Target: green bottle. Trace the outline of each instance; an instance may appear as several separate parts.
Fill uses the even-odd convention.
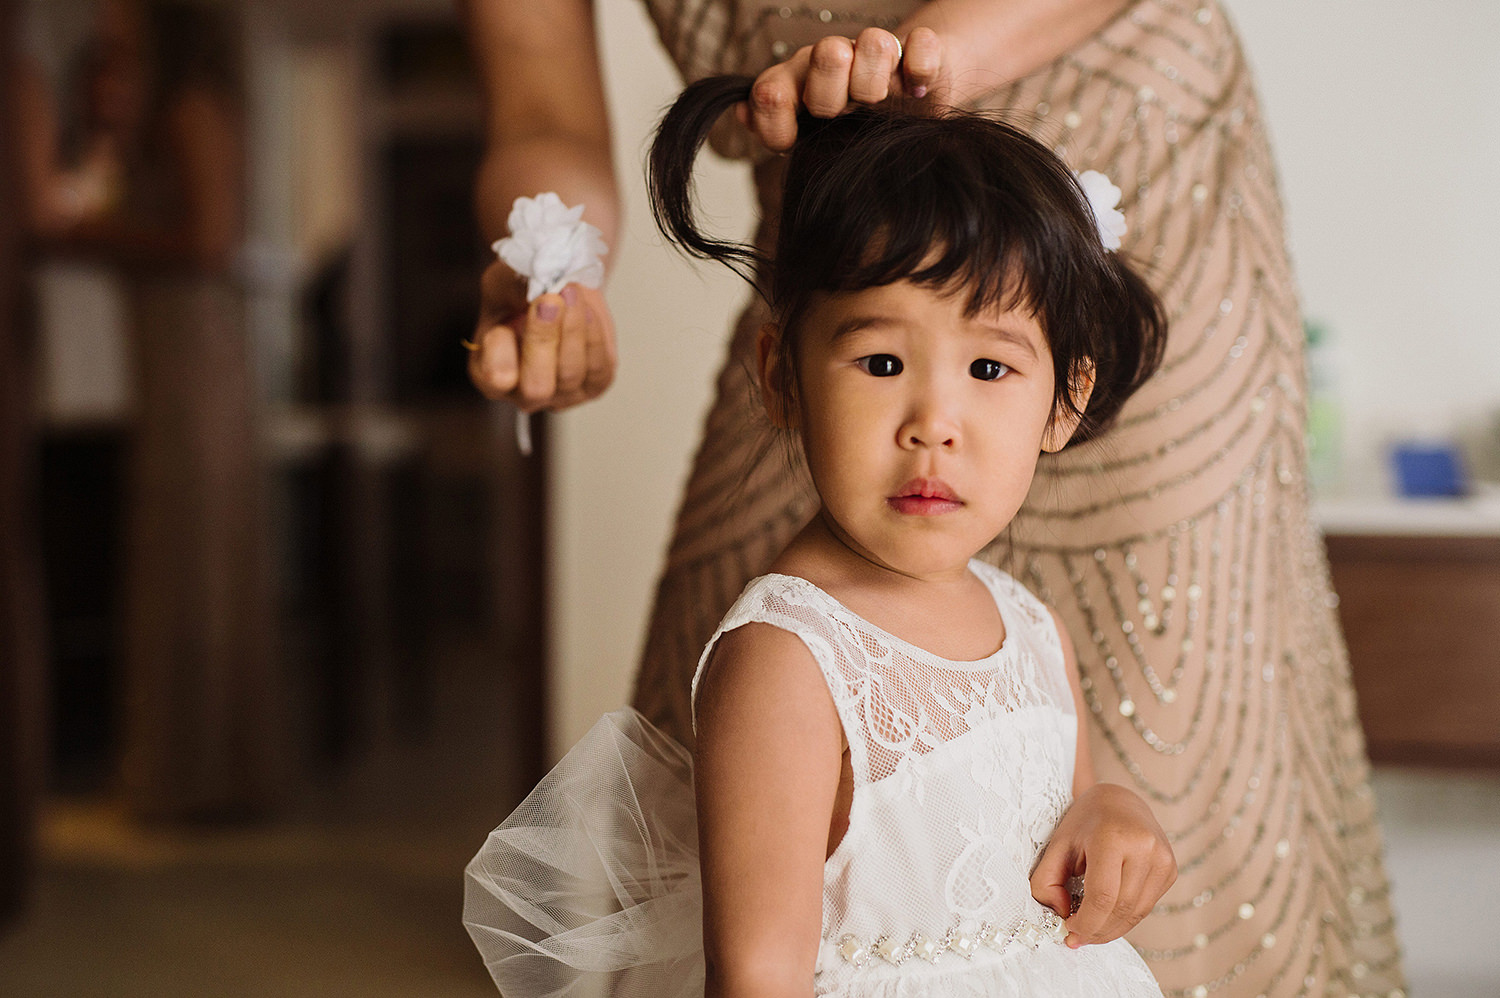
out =
[[[1336,367],[1327,327],[1317,321],[1309,320],[1304,322],[1307,396],[1307,444],[1309,459],[1309,482],[1314,493],[1326,497],[1337,492],[1342,472],[1341,431],[1341,414],[1337,389]]]

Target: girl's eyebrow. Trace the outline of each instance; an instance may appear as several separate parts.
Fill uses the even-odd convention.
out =
[[[1024,332],[1011,328],[1007,325],[977,322],[977,328],[994,338],[1010,343],[1025,350],[1034,360],[1038,358],[1039,354],[1033,337],[1028,335]]]
[[[888,316],[877,314],[856,314],[841,320],[834,328],[830,336],[830,343],[835,344],[845,337],[872,327],[889,326],[894,326],[903,324]]]

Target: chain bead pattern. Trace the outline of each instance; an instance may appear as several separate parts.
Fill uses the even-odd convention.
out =
[[[1162,295],[1172,329],[1165,363],[1103,438],[1043,460],[1031,502],[987,556],[1057,608],[1074,636],[1095,761],[1101,777],[1133,787],[1150,801],[1177,849],[1180,880],[1132,937],[1171,998],[1345,996],[1405,998],[1364,748],[1322,542],[1308,515],[1301,318],[1284,233],[1276,176],[1248,66],[1224,12],[1212,1],[1139,0],[1099,35],[1031,77],[981,97],[983,107],[1010,109],[1075,169],[1100,169],[1121,187],[1130,230],[1123,248]],[[759,417],[745,371],[763,312],[752,305],[740,322],[692,473],[643,658],[636,702],[652,719],[686,738],[686,683],[702,645],[745,581],[759,572],[816,507],[799,472],[787,470],[779,452],[752,454]],[[869,0],[856,6],[781,5],[730,0],[646,0],[686,78],[718,72],[754,72],[825,34],[894,25],[915,6],[910,0]],[[763,211],[776,209],[778,160],[756,166]],[[736,510],[729,516],[719,499],[732,492]]]
[[[1017,945],[1035,949],[1047,942],[1061,943],[1067,934],[1063,919],[1048,910],[1037,921],[1020,921],[1006,930],[983,920],[971,929],[951,928],[935,939],[919,931],[913,933],[903,941],[897,935],[883,935],[865,942],[852,934],[844,934],[833,948],[840,959],[859,970],[878,958],[893,966],[899,966],[912,958],[921,958],[935,964],[945,957],[956,956],[971,960],[981,945],[1003,954]]]

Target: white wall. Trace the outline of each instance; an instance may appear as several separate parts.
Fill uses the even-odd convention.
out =
[[[1332,328],[1345,403],[1346,448],[1355,485],[1378,482],[1377,446],[1399,429],[1438,434],[1500,409],[1500,343],[1490,289],[1500,274],[1500,7],[1489,0],[1373,0],[1354,6],[1323,0],[1229,0],[1256,69],[1281,164],[1292,239],[1308,313]],[[729,317],[743,295],[733,281],[708,269],[704,280],[659,245],[641,199],[641,147],[657,110],[673,95],[676,81],[637,2],[600,3],[619,171],[626,184],[628,225],[610,293],[621,337],[621,378],[603,401],[558,419],[558,457],[554,482],[554,750],[566,748],[597,716],[625,699],[656,575]],[[708,199],[724,206],[726,229],[749,225],[743,175],[727,169],[704,187]]]
[[[625,225],[607,290],[619,337],[620,365],[617,381],[601,400],[554,418],[555,460],[552,484],[553,668],[550,680],[552,749],[560,755],[604,712],[625,703],[643,638],[644,626],[681,489],[725,345],[728,323],[749,293],[745,285],[716,267],[690,264],[662,244],[649,215],[644,193],[643,158],[656,118],[681,87],[639,2],[598,3],[617,169],[624,199]],[[748,169],[706,157],[699,183],[704,204],[713,207],[722,233],[743,237],[753,224]]]
[[[1471,434],[1477,426],[1489,426],[1491,469],[1500,401],[1500,325],[1493,297],[1500,266],[1500,6],[1488,0],[1371,0],[1357,5],[1299,0],[1229,0],[1259,80],[1281,168],[1292,243],[1308,316],[1327,322],[1334,337],[1343,403],[1349,489],[1378,489],[1382,480],[1381,445],[1398,434]]]

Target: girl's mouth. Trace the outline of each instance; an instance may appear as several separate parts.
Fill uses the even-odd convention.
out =
[[[903,485],[895,495],[888,497],[887,502],[893,510],[904,515],[931,516],[952,512],[962,508],[964,504],[947,484],[939,479],[916,478]]]

